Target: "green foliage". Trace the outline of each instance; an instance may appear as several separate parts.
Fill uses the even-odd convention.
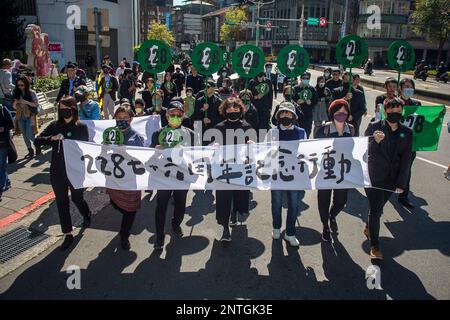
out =
[[[62,81],[65,77],[64,75],[61,75],[57,78],[45,77],[41,77],[37,78],[35,83],[33,87],[36,92],[46,92],[54,90],[59,89]]]
[[[159,40],[165,43],[170,47],[172,47],[175,43],[175,38],[172,31],[167,30],[166,25],[162,23],[152,23],[148,30],[147,37],[148,40],[154,39],[155,40]],[[139,49],[135,47],[135,51]]]
[[[226,23],[221,26],[220,33],[220,38],[222,42],[227,42],[239,39],[241,34],[246,32],[246,29],[241,27],[240,24],[243,21],[248,21],[246,9],[236,7],[226,12],[225,17],[226,21],[234,24],[231,25]]]

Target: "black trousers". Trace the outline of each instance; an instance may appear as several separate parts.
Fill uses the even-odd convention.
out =
[[[186,201],[188,190],[158,190],[156,197],[157,201],[155,217],[156,231],[156,236],[158,240],[164,239],[164,229],[166,217],[167,207],[171,196],[173,196],[174,202],[174,212],[172,220],[172,226],[180,226],[183,220],[185,212],[186,206]]]
[[[65,234],[72,232],[72,224],[70,212],[69,193],[70,188],[71,196],[72,200],[76,206],[83,217],[90,215],[90,210],[86,202],[83,197],[84,189],[74,189],[67,178],[66,174],[61,175],[51,174],[50,178],[52,187],[55,194],[56,202],[61,226],[62,232]]]
[[[234,212],[245,213],[249,213],[249,204],[250,190],[216,190],[216,217],[218,224],[228,228],[231,211],[232,203]]]
[[[122,238],[129,238],[131,229],[135,220],[136,212],[129,212],[124,210],[119,207],[112,201],[111,202],[111,203],[115,209],[117,209],[122,215],[122,219],[120,231],[119,233]]]
[[[368,223],[370,238],[371,246],[379,246],[379,241],[380,219],[383,213],[383,209],[393,192],[370,188],[365,189],[369,204],[370,208],[369,210]]]
[[[403,193],[399,194],[398,198],[407,200],[410,190],[410,186],[412,166],[414,161],[416,157],[416,152],[413,152],[409,169],[409,171],[406,188],[405,189]]]
[[[312,130],[313,115],[311,114],[306,114],[304,113],[303,119],[300,121],[299,122],[300,127],[304,129],[306,133],[308,140]]]
[[[346,189],[337,189],[331,190],[318,190],[318,205],[321,221],[324,226],[328,226],[329,219],[335,219],[338,214],[342,211],[346,204],[347,200],[347,196],[348,190]],[[332,194],[333,192],[333,200],[332,204],[330,208]]]

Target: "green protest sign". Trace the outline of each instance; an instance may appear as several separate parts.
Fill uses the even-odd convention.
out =
[[[162,72],[166,70],[170,64],[172,60],[171,52],[169,46],[163,42],[158,40],[146,40],[141,46],[138,53],[138,60],[143,69],[148,72],[154,74]]]
[[[307,101],[312,99],[312,94],[311,90],[307,89],[302,90],[299,94],[299,98],[304,101]]]
[[[409,70],[414,66],[415,60],[415,55],[414,48],[407,41],[403,40],[397,40],[391,44],[388,50],[388,63],[389,67],[399,72],[403,72]]]
[[[224,62],[224,58],[222,50],[215,44],[209,42],[205,42],[196,46],[192,53],[192,63],[199,73],[208,76],[213,74],[219,70],[223,66]]]
[[[104,144],[115,145],[122,145],[124,141],[124,136],[122,132],[122,131],[115,127],[111,127],[104,130],[103,135],[103,142]]]
[[[167,127],[161,131],[158,137],[159,144],[165,149],[174,147],[183,141],[183,136],[180,132],[180,130]]]
[[[246,78],[252,78],[257,76],[261,72],[263,72],[265,61],[263,52],[260,48],[253,45],[243,45],[234,51],[232,61],[233,70],[235,70],[241,77]]]
[[[413,146],[412,151],[434,151],[438,150],[438,145],[443,121],[446,110],[444,105],[438,105],[434,106],[403,106],[403,115],[401,123],[412,130],[413,134]],[[383,121],[384,119],[384,110],[381,110],[381,115]]]
[[[337,45],[336,50],[336,60],[345,68],[352,68],[361,66],[367,58],[368,50],[366,42],[361,38],[355,35],[348,35],[340,40]]]
[[[298,45],[289,45],[282,48],[279,53],[277,60],[277,65],[282,74],[290,78],[294,78],[303,74],[307,69],[309,65],[310,58],[308,52],[303,48]]]

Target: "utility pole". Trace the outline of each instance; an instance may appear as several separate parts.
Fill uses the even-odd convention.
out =
[[[260,19],[259,14],[260,16],[260,8],[264,6],[265,5],[270,5],[276,2],[274,1],[273,1],[265,3],[261,1],[257,2],[252,2],[257,8],[256,26],[256,41],[255,43],[257,47],[259,44],[259,40],[260,32],[259,27],[260,29],[260,25],[259,23]]]
[[[202,18],[203,14],[203,0],[200,0],[200,16],[201,30],[201,34],[200,35],[202,41],[204,39],[203,34],[203,22]]]
[[[101,40],[100,36],[101,22],[101,14],[100,10],[96,7],[94,9],[95,23],[96,43],[96,54],[97,66],[99,70],[101,67]]]
[[[303,46],[303,39],[304,23],[304,4],[302,4],[301,20],[300,25],[300,29],[299,44],[302,48]]]
[[[148,11],[149,9],[148,4],[148,0],[143,0],[144,2],[144,24],[143,22],[144,28],[144,41],[148,40],[147,39],[148,29]]]
[[[345,4],[344,13],[344,19],[343,24],[341,28],[341,38],[345,37],[346,33],[347,18],[348,6],[348,0],[346,0]]]

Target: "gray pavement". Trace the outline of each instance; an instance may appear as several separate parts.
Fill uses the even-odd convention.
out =
[[[411,186],[412,194],[411,200],[418,207],[410,212],[399,205],[394,197],[387,203],[383,217],[380,236],[385,259],[380,265],[382,290],[368,290],[364,273],[371,264],[368,254],[369,244],[362,233],[368,210],[364,190],[350,190],[347,206],[337,219],[340,231],[331,245],[321,242],[321,225],[318,213],[316,191],[307,191],[301,203],[301,213],[297,222],[297,235],[301,244],[299,249],[290,248],[283,240],[272,241],[271,233],[270,193],[262,191],[252,192],[251,214],[245,225],[235,227],[232,234],[232,242],[228,244],[219,243],[220,230],[215,220],[214,192],[192,191],[188,193],[188,207],[182,227],[186,236],[181,239],[166,237],[167,245],[161,255],[153,251],[155,198],[143,193],[144,205],[138,213],[131,237],[131,252],[122,251],[117,233],[120,227],[120,214],[108,204],[108,197],[99,190],[91,190],[85,195],[94,212],[92,227],[76,235],[76,242],[71,251],[63,253],[59,251],[59,229],[55,203],[48,203],[21,220],[0,231],[0,234],[19,225],[29,226],[52,236],[31,251],[0,266],[0,299],[91,299],[95,298],[116,299],[362,299],[450,299],[450,204],[449,200],[450,182],[443,177],[442,171],[450,162],[450,136],[444,127],[442,131],[439,152],[418,153],[418,159],[414,162]],[[72,265],[81,267],[81,290],[70,290],[66,288],[67,268]],[[379,91],[367,88],[366,95],[370,114]],[[75,224],[80,224],[81,218],[72,207]],[[366,128],[370,115],[363,120],[362,129]],[[320,72],[313,70],[313,83]],[[450,120],[448,111],[444,123]]]

